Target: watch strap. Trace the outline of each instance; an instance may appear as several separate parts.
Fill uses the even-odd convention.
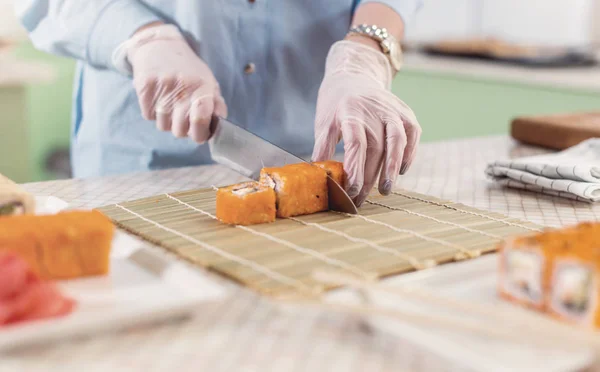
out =
[[[360,24],[351,27],[347,35],[360,35],[368,37],[378,42],[382,51],[387,57],[390,62],[392,68],[396,73],[399,69],[399,61],[396,62],[392,60],[397,56],[392,55],[392,48],[396,48],[401,53],[400,45],[394,36],[389,33],[386,28],[381,28],[376,25]]]

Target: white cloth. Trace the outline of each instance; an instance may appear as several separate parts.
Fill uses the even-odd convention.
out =
[[[551,195],[569,198],[582,201],[595,202],[600,200],[600,138],[593,138],[561,152],[511,160],[497,161],[488,165],[485,173],[494,181],[504,186],[533,191]]]

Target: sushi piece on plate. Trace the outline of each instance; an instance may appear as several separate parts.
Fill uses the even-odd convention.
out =
[[[326,170],[327,174],[337,183],[343,188],[347,187],[346,186],[347,176],[345,172],[343,167],[343,163],[336,161],[329,160],[329,161],[314,162],[313,164],[322,168]]]
[[[221,222],[234,225],[249,225],[273,222],[276,220],[276,197],[273,189],[255,182],[247,182],[218,189],[216,199],[216,216]]]
[[[25,260],[35,273],[44,279],[67,279],[107,274],[109,270],[111,245],[115,228],[111,221],[99,211],[71,211],[52,215],[35,216],[31,215],[12,216],[0,219],[0,253],[9,252],[16,253]]]
[[[599,295],[600,255],[600,223],[582,223],[572,227],[545,231],[541,233],[514,238],[503,243],[500,248],[500,271],[498,287],[500,295],[504,298],[548,313],[562,320],[577,324],[591,326],[600,326]]]
[[[327,172],[323,169],[308,163],[297,163],[275,168],[264,168],[261,170],[260,179],[261,184],[273,188],[276,194],[277,206],[277,217],[284,218],[315,213],[328,210],[328,201]]]
[[[35,211],[35,200],[33,196],[22,189],[15,183],[0,173],[0,216],[7,216],[27,214],[33,214]]]
[[[600,224],[591,224],[587,223],[577,226],[578,233],[575,238],[565,244],[565,248],[555,252],[552,260],[551,273],[549,280],[549,289],[547,299],[547,311],[559,319],[575,324],[591,327],[600,327],[599,294],[600,257],[599,244]]]
[[[548,267],[541,247],[535,237],[521,237],[504,242],[499,249],[499,275],[498,290],[501,297],[510,301],[543,311],[545,302],[544,295],[544,280]]]
[[[518,237],[510,239],[501,244],[499,251],[499,282],[498,287],[500,295],[507,300],[540,310],[545,310],[552,264],[556,252],[565,248],[565,244],[572,240],[576,234],[576,229],[563,229],[561,230],[549,230],[541,233]]]

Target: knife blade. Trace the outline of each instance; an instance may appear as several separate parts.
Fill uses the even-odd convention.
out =
[[[265,167],[280,167],[285,165],[303,162],[308,163],[303,159],[286,151],[264,139],[236,125],[224,118],[215,116],[212,120],[210,128],[211,136],[208,142],[212,159],[217,163],[225,166],[255,181],[259,180],[261,169]],[[358,210],[343,188],[330,177],[328,177],[328,186],[330,209],[344,213],[357,214]]]

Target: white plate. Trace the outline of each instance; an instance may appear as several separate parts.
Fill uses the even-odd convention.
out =
[[[225,293],[223,288],[192,268],[181,262],[150,250],[141,240],[118,231],[115,235],[111,253],[111,271],[107,277],[95,277],[59,282],[60,287],[65,295],[71,296],[78,302],[74,312],[64,317],[26,323],[0,328],[0,351],[12,348],[19,347],[72,337],[88,335],[100,332],[115,331],[126,327],[137,326],[187,315],[194,311],[201,311],[203,303],[224,299]],[[67,203],[55,198],[38,198],[40,209],[50,213],[54,213],[65,208]]]
[[[382,331],[396,336],[418,350],[420,355],[429,355],[413,362],[418,364],[427,363],[426,371],[471,371],[556,372],[581,370],[592,363],[593,354],[589,349],[578,352],[557,351],[492,339],[430,327],[426,328],[408,324],[382,317],[374,316],[368,319],[369,324]],[[429,270],[393,277],[382,281],[383,286],[411,285],[424,288],[431,292],[439,293],[450,298],[508,308],[514,311],[516,307],[498,298],[496,289],[497,255],[487,255],[477,259],[459,263],[444,265]],[[368,294],[368,301],[375,305],[417,312],[421,314],[444,314],[452,316],[457,314],[443,308],[433,309],[422,304],[373,291]],[[333,292],[330,298],[339,301],[356,301],[356,296],[345,290]],[[414,351],[409,357],[416,357]]]
[[[68,207],[68,203],[60,199],[53,196],[36,196],[35,199],[36,214],[40,215],[47,214],[54,214],[60,212]]]

